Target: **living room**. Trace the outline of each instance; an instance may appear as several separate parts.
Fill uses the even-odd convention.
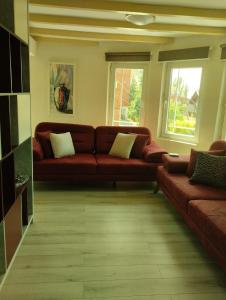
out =
[[[0,10],[13,3],[15,30],[6,27],[5,18],[0,19],[0,25],[10,37],[11,88],[8,92],[1,89],[2,106],[1,121],[1,197],[2,201],[0,235],[0,299],[80,299],[155,300],[226,299],[225,212],[226,193],[222,187],[211,182],[194,191],[199,184],[191,184],[188,176],[184,180],[192,148],[198,151],[210,151],[207,156],[218,156],[222,169],[225,156],[226,117],[225,113],[226,95],[225,83],[226,33],[226,5],[220,1],[150,1],[54,1],[30,0],[27,11],[26,0],[0,1]],[[80,160],[79,168],[72,171],[70,157],[55,158],[50,171],[44,147],[37,135],[41,132],[55,134],[70,132],[74,158]],[[119,133],[126,135],[148,135],[149,139],[142,149],[142,157],[120,158],[111,170],[116,170],[117,174],[110,174],[108,153]],[[72,86],[59,82],[50,88],[59,68],[58,78],[70,70]],[[62,91],[65,100],[65,90],[70,95],[66,109],[60,110],[56,103],[61,99],[55,94]],[[208,201],[208,208],[215,205],[201,225],[202,213],[195,215],[197,206],[201,211],[203,202]],[[15,174],[27,175],[26,182],[10,191],[15,184]],[[96,174],[87,165],[87,155],[94,156]],[[28,46],[30,57],[30,88],[26,78]],[[132,89],[139,102],[132,114]],[[88,155],[82,147],[91,138],[91,147]],[[33,159],[30,152],[32,137],[36,138],[37,144],[33,144]],[[124,101],[122,96],[128,84],[130,93]],[[108,156],[103,172],[101,155]],[[211,236],[200,229],[202,225],[211,231]],[[19,46],[21,66],[16,65]],[[16,201],[6,205],[8,199],[16,196]],[[66,161],[66,166],[58,168],[61,159]],[[133,154],[136,138],[128,151]],[[186,204],[186,214],[180,205],[184,200]],[[52,142],[51,154],[56,157]],[[86,161],[82,167],[81,157],[85,157]],[[22,86],[17,88],[16,81],[20,81]],[[125,175],[119,168],[127,169]],[[116,103],[120,103],[119,115]],[[121,94],[120,99],[116,99],[117,93]],[[18,223],[22,230],[16,230]],[[195,222],[190,215],[193,211]]]

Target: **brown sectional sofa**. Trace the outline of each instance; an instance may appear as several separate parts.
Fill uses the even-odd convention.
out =
[[[186,174],[188,163],[190,158],[185,156],[179,157],[171,157],[165,153],[163,156],[163,166],[158,167],[157,180],[159,186],[169,200],[181,215],[193,231],[195,232],[202,243],[211,255],[214,256],[217,261],[223,268],[226,272],[226,189],[212,187],[200,184],[192,184]],[[226,150],[226,141],[216,141],[211,145],[210,150]]]
[[[100,126],[95,129],[91,126],[74,124],[54,123],[43,122],[37,125],[35,131],[35,136],[33,140],[33,173],[35,181],[70,181],[75,182],[88,181],[92,182],[97,181],[152,181],[156,180],[157,167],[162,163],[161,155],[167,152],[155,143],[151,138],[150,131],[144,127],[126,127]],[[124,159],[108,155],[109,151],[118,132],[127,133],[135,133],[139,135],[145,135],[149,137],[149,142],[145,147],[141,158],[131,155],[130,159]],[[50,142],[47,138],[44,142],[40,140],[40,133],[48,132],[61,133],[64,132],[70,132],[72,137],[76,154],[75,155],[54,159]]]

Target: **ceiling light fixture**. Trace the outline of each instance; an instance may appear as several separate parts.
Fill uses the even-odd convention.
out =
[[[141,15],[135,14],[127,14],[125,17],[126,20],[136,25],[143,26],[143,25],[147,25],[154,22],[155,20],[155,16],[147,14],[139,14]]]

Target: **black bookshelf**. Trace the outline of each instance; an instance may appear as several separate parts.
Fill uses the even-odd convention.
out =
[[[30,121],[30,112],[25,117],[24,113],[20,116],[20,106],[24,101],[23,97],[26,97],[26,101],[30,101],[29,50],[28,43],[15,34],[15,19],[14,10],[16,6],[20,4],[14,0],[0,0],[0,32],[1,48],[0,97],[0,197],[0,275],[4,274],[11,261],[20,241],[25,229],[32,217],[33,212],[32,191],[32,165],[31,134],[29,137],[29,133],[21,143],[19,135],[23,129],[24,119],[19,125],[19,120],[23,117]],[[18,30],[23,36],[23,32],[26,32],[27,28],[21,29],[19,26]],[[18,182],[18,178],[25,178],[23,183]],[[27,6],[26,1],[20,3]],[[0,285],[2,277],[4,276],[0,276]]]
[[[14,0],[1,0],[0,3],[0,23],[6,28],[12,32],[14,32]]]
[[[10,33],[2,27],[0,25],[0,31],[1,51],[1,63],[0,82],[0,93],[10,93],[11,91],[11,75],[10,56]]]

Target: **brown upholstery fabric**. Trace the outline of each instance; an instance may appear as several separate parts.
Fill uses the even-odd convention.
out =
[[[190,156],[181,155],[177,157],[173,157],[167,154],[163,154],[162,157],[164,168],[170,173],[185,173],[187,169],[189,161],[190,161]]]
[[[222,201],[216,200],[213,201],[209,200],[194,200],[189,202],[188,211],[189,216],[190,216],[195,224],[196,224],[206,237],[223,255],[226,259],[226,197],[225,200],[220,200]]]
[[[149,136],[147,135],[142,134],[138,134],[136,137],[136,139],[132,148],[130,156],[134,158],[143,158],[144,154],[144,151],[145,147],[149,142]]]
[[[162,185],[167,188],[170,192],[170,194],[173,198],[184,211],[187,211],[188,201],[196,199],[215,199],[217,200],[226,199],[226,189],[216,188],[199,184],[190,184],[189,179],[186,175],[180,174],[169,174],[164,167],[159,167],[157,174],[157,180],[161,183],[160,186]]]
[[[33,159],[36,161],[42,160],[44,158],[44,154],[42,148],[40,144],[37,140],[38,139],[33,138],[32,140],[33,148]]]
[[[161,163],[162,161],[162,155],[167,153],[167,151],[159,146],[156,142],[152,141],[151,140],[151,144],[145,147],[144,152],[144,157],[145,161],[150,162]]]
[[[197,157],[198,153],[201,152],[213,155],[221,156],[225,155],[226,151],[224,150],[218,150],[218,149],[206,151],[196,151],[195,149],[191,149],[190,158],[190,159],[187,170],[187,176],[190,177],[193,175],[195,168]]]
[[[199,154],[198,152],[197,160],[194,172],[191,178],[190,177],[190,182],[200,184],[202,184],[214,187],[226,189],[226,156],[218,156],[200,152]]]
[[[71,134],[76,154],[77,153],[93,153],[94,149],[94,142],[95,132],[93,127],[88,125],[70,124],[60,123],[56,123],[44,122],[39,124],[38,124],[35,130],[35,137],[37,134],[37,132],[45,131],[49,131],[55,133],[59,133],[70,132]]]
[[[137,175],[141,174],[146,175],[151,174],[151,175],[156,172],[156,168],[155,164],[147,163],[144,160],[132,158],[128,159],[125,159],[111,156],[107,154],[96,154],[97,166],[97,172],[100,174],[137,174]]]
[[[98,183],[103,182],[122,181],[132,181],[149,182],[155,180],[155,176],[154,172],[152,175],[139,174],[139,177],[135,174],[100,174],[96,173],[94,174],[68,173],[64,173],[63,176],[59,176],[57,172],[53,173],[40,173],[39,171],[39,167],[42,162],[34,162],[33,169],[34,167],[34,180],[37,181],[44,181],[49,182],[47,181],[64,182],[70,183],[72,182],[76,184],[80,182],[84,183],[85,184],[92,184],[98,182]]]
[[[151,141],[151,137],[150,132],[146,127],[141,127],[117,126],[100,126],[96,128],[95,134],[95,147],[96,153],[105,153],[105,154],[109,153],[109,152],[117,134],[118,133],[131,133],[148,135]]]
[[[34,180],[47,181],[55,181],[78,182],[87,180],[96,181],[151,181],[156,180],[157,167],[160,164],[148,162],[141,158],[122,159],[110,156],[108,154],[116,136],[120,132],[129,134],[134,133],[140,136],[148,136],[151,142],[151,136],[149,130],[144,127],[130,127],[124,126],[120,127],[114,126],[100,126],[95,130],[92,126],[72,124],[43,122],[37,125],[35,132],[35,138],[38,132],[51,132],[58,133],[71,132],[76,154],[75,156],[65,157],[58,159],[52,157],[44,159],[40,161],[34,161],[33,168]],[[160,148],[153,142],[151,148],[145,147],[146,152],[152,152],[155,159],[159,162],[162,153],[158,153]],[[136,155],[140,156],[141,146],[141,141],[138,141],[137,149],[135,148]],[[96,143],[93,142],[96,138]],[[95,150],[94,144],[97,148]]]
[[[38,140],[42,148],[44,155],[45,158],[52,158],[54,157],[50,140],[50,131],[43,131],[41,132],[36,132],[36,137]]]
[[[92,154],[88,154],[78,153],[78,154],[71,156],[64,157],[56,159],[55,158],[49,159],[45,159],[39,162],[38,169],[39,174],[43,173],[44,174],[52,174],[56,173],[59,174],[63,182],[64,178],[64,174],[95,174],[96,172],[96,162],[95,158]]]
[[[214,142],[213,142],[210,147],[209,150],[224,150],[226,153],[226,141],[222,140],[218,140]]]

